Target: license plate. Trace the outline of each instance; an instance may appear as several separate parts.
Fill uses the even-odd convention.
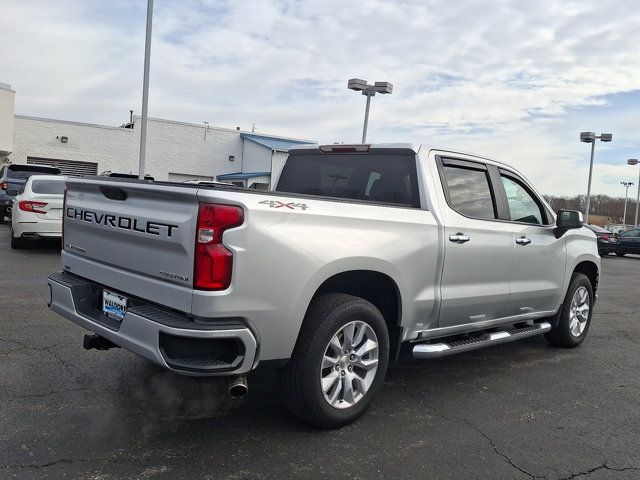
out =
[[[127,307],[127,298],[109,291],[103,289],[103,314],[118,321],[122,321],[126,313]]]

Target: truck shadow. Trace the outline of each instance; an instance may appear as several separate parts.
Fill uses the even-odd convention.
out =
[[[201,440],[220,441],[220,436],[230,431],[242,431],[248,434],[273,435],[274,430],[283,433],[320,431],[304,423],[290,414],[282,402],[277,382],[277,372],[269,369],[249,376],[249,394],[245,399],[235,400],[228,397],[226,379],[182,377],[148,363],[138,377],[142,380],[125,395],[117,395],[116,413],[109,428],[126,428],[160,440],[170,432],[175,436],[180,431],[199,432]],[[471,393],[464,386],[471,386],[479,379],[484,382],[500,382],[508,370],[518,369],[517,362],[549,361],[549,348],[543,338],[532,338],[504,345],[435,360],[420,360],[406,359],[390,365],[385,382],[369,413],[358,422],[382,421],[392,428],[395,416],[384,413],[402,411],[408,401],[417,403],[446,398],[448,402],[456,402],[456,395],[465,400]]]

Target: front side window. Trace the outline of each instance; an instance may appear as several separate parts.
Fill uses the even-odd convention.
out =
[[[493,196],[491,190],[487,171],[483,170],[451,165],[443,165],[443,171],[451,207],[463,215],[475,218],[484,219],[496,219],[496,214]]]
[[[544,225],[544,216],[541,207],[528,190],[518,181],[510,177],[502,175],[502,181],[506,192],[507,200],[510,212],[511,220],[514,221],[539,225]]]

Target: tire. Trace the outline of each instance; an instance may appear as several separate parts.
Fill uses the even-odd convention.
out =
[[[338,428],[353,422],[366,411],[376,393],[383,383],[389,361],[389,337],[385,321],[379,310],[371,303],[361,298],[344,294],[331,293],[322,295],[313,301],[306,315],[291,360],[278,372],[285,405],[299,418],[313,425],[323,428]],[[377,363],[375,367],[375,351],[356,354],[370,348],[369,339],[377,344]],[[355,348],[349,348],[349,336],[356,339]],[[345,350],[353,350],[352,355],[345,354]],[[345,387],[351,384],[351,392]]]
[[[626,255],[626,252],[615,252],[616,255],[620,257],[622,257]]]
[[[545,336],[548,342],[553,346],[567,348],[573,348],[578,346],[584,341],[589,329],[593,312],[594,298],[593,288],[590,281],[586,275],[579,273],[574,273],[559,315],[557,323]],[[588,307],[586,311],[584,305]]]
[[[26,240],[22,238],[16,237],[13,234],[13,232],[11,232],[11,248],[14,249],[24,249],[26,246]]]

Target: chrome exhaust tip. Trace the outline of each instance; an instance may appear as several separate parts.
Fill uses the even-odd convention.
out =
[[[245,375],[238,375],[230,378],[228,385],[228,393],[232,398],[237,399],[244,398],[248,393],[248,387],[246,377]]]

